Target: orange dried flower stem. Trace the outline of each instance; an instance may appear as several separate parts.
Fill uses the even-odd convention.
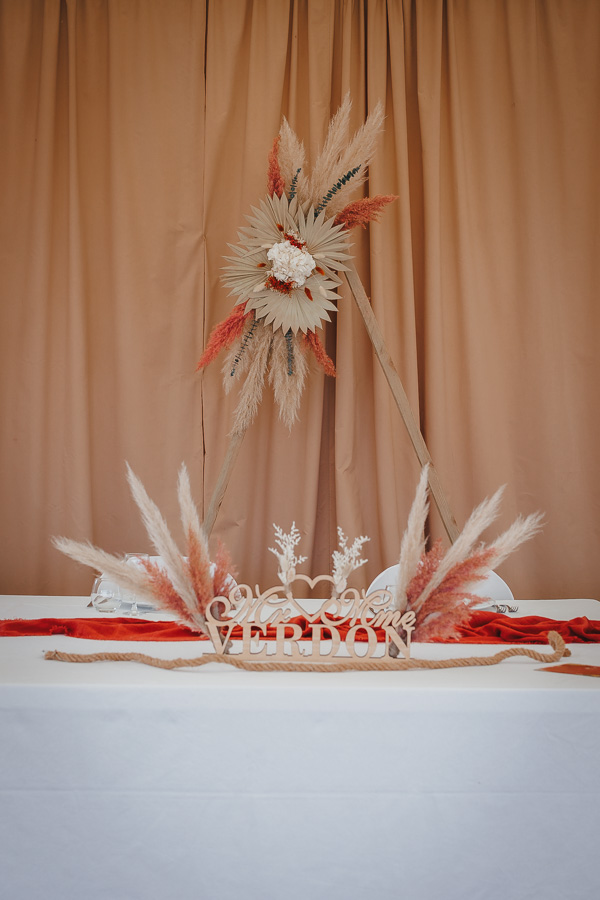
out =
[[[314,354],[315,358],[326,374],[332,377],[336,377],[336,370],[333,362],[326,352],[316,332],[308,331],[304,336],[304,342]]]
[[[279,134],[275,139],[268,160],[267,187],[269,195],[275,194],[281,198],[285,188],[285,183],[281,174],[278,157],[278,151],[280,138]]]
[[[240,304],[235,306],[230,315],[224,320],[216,325],[211,333],[205,350],[198,363],[196,371],[204,368],[214,360],[221,350],[231,345],[235,339],[243,333],[246,321],[253,313],[251,312],[245,313],[245,304]]]
[[[379,215],[385,206],[397,199],[397,195],[378,195],[372,198],[364,198],[350,203],[335,216],[334,225],[343,224],[347,230],[359,226],[365,228],[368,223],[372,221],[376,221]]]

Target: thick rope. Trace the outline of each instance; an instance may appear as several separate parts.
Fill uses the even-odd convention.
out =
[[[84,663],[103,661],[130,661],[165,669],[173,669],[187,667],[197,667],[210,663],[221,663],[249,671],[292,671],[315,672],[370,671],[389,671],[417,669],[438,669],[495,665],[513,656],[524,656],[540,662],[551,663],[571,655],[562,638],[557,632],[551,631],[548,635],[548,640],[554,652],[550,655],[527,648],[515,647],[503,650],[491,656],[470,657],[441,660],[407,659],[379,659],[336,661],[319,663],[305,662],[268,661],[258,658],[256,662],[238,658],[234,655],[207,654],[191,659],[180,658],[167,660],[134,652],[123,653],[111,652],[88,654],[74,654],[57,651],[46,651],[45,659],[65,662]]]

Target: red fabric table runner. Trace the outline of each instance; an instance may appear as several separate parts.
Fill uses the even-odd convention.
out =
[[[49,618],[4,620],[0,622],[0,637],[24,636],[62,635],[91,640],[136,641],[184,641],[207,640],[205,636],[192,632],[186,627],[170,622],[160,622],[122,617],[99,617],[101,618],[59,619]],[[537,616],[514,618],[498,613],[473,610],[469,624],[461,629],[458,643],[482,644],[511,643],[546,644],[548,631],[557,631],[567,643],[600,642],[600,621],[579,617],[564,622]],[[304,617],[298,617],[291,620],[303,627],[302,639],[311,639],[311,626]],[[231,636],[233,640],[241,639],[241,627],[235,626]],[[338,627],[342,641],[349,626],[343,624]],[[275,628],[268,628],[266,639],[275,639]],[[366,640],[366,633],[361,631],[356,634],[357,641]],[[378,640],[383,640],[383,633],[377,628]]]

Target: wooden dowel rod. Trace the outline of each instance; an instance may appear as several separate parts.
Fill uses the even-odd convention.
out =
[[[227,488],[233,468],[237,458],[246,430],[233,432],[230,437],[229,443],[213,493],[202,526],[207,539],[209,538],[213,528]]]
[[[371,305],[356,269],[351,265],[345,275],[363,320],[374,350],[387,380],[421,466],[429,464],[429,485],[449,540],[453,543],[460,533],[424,439],[415,419],[403,385],[388,351],[380,328],[373,312]]]

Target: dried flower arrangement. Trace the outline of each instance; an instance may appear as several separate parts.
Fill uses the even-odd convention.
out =
[[[360,556],[363,545],[371,539],[366,536],[361,536],[355,539],[351,546],[348,546],[348,539],[342,529],[338,525],[338,549],[332,553],[332,570],[330,576],[317,576],[330,580],[333,586],[331,599],[335,599],[346,590],[349,575],[368,561]],[[296,567],[308,559],[304,556],[296,556],[295,549],[301,539],[301,535],[294,521],[288,533],[274,523],[275,541],[279,548],[268,548],[277,557],[279,564],[278,576],[283,585],[287,596],[292,598],[292,585],[297,576]]]
[[[282,420],[290,429],[297,416],[307,370],[306,356],[310,352],[327,375],[335,376],[335,368],[316,331],[330,319],[329,312],[336,311],[338,273],[346,271],[350,256],[347,236],[349,229],[372,222],[395,196],[380,196],[348,202],[349,194],[363,184],[384,119],[380,103],[352,138],[349,129],[351,102],[348,94],[330,124],[325,142],[309,176],[305,171],[305,149],[285,119],[269,156],[267,186],[268,194],[248,218],[249,226],[240,230],[238,245],[230,245],[234,255],[228,258],[223,280],[237,300],[231,315],[215,327],[197,367],[203,370],[223,349],[227,352],[222,370],[226,392],[245,374],[234,419],[233,433],[243,433],[253,421],[259,406],[267,373]]]
[[[178,481],[178,497],[182,524],[185,537],[187,556],[181,554],[158,507],[149,497],[142,483],[127,465],[127,477],[133,497],[141,513],[142,519],[151,542],[162,561],[162,567],[149,560],[140,560],[138,565],[133,565],[122,558],[106,552],[85,542],[78,542],[63,537],[55,538],[53,542],[57,549],[79,562],[105,574],[122,588],[142,599],[147,599],[158,608],[174,614],[178,620],[194,631],[208,634],[205,615],[207,607],[215,597],[228,596],[235,586],[231,570],[231,559],[225,547],[220,544],[212,564],[209,555],[208,542],[200,524],[197,510],[192,497],[187,468],[182,464]]]
[[[275,548],[268,548],[277,558],[279,563],[278,576],[284,587],[286,594],[291,596],[291,586],[296,577],[296,567],[308,559],[304,556],[296,556],[295,549],[301,539],[300,533],[293,521],[290,532],[286,533],[278,526],[274,524],[275,538],[275,543],[279,546],[279,551]]]
[[[416,617],[413,640],[420,641],[453,638],[460,627],[468,622],[470,609],[481,602],[481,597],[470,592],[473,586],[483,580],[523,543],[533,537],[541,529],[542,515],[536,512],[524,518],[519,516],[511,526],[489,545],[478,543],[479,535],[497,519],[503,487],[475,508],[455,542],[445,552],[439,539],[426,551],[424,531],[429,508],[428,493],[428,466],[424,466],[401,544],[394,604],[398,611],[414,610]]]
[[[368,560],[360,556],[363,545],[371,539],[366,536],[361,536],[355,539],[349,548],[348,539],[342,529],[338,526],[338,549],[332,553],[332,574],[334,589],[332,599],[343,593],[347,586],[347,579],[351,573],[365,564]]]

